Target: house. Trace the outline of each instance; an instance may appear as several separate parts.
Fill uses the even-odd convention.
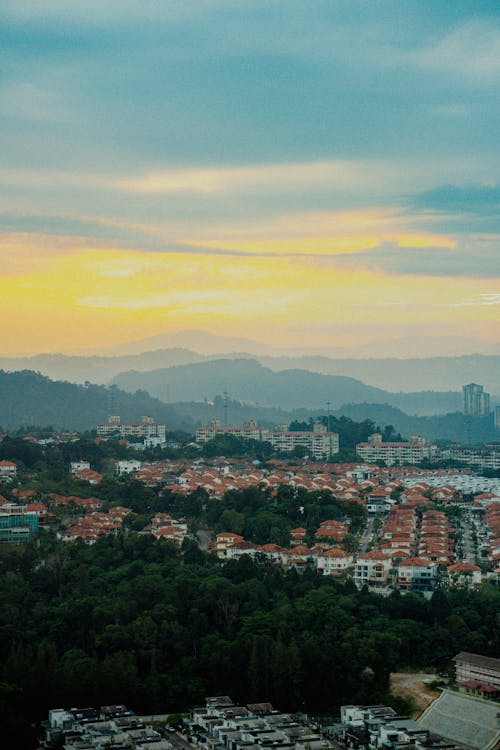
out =
[[[359,555],[355,565],[353,578],[354,582],[359,589],[366,584],[370,589],[375,590],[385,589],[389,585],[392,563],[392,559],[379,550],[373,550]]]
[[[239,542],[245,541],[242,536],[232,532],[220,532],[216,536],[215,544],[213,548],[216,553],[219,557],[226,557],[228,548]]]
[[[337,575],[351,569],[354,564],[354,559],[353,554],[338,547],[334,547],[324,551],[318,552],[315,556],[317,570],[325,575]]]
[[[6,460],[2,460],[0,463],[0,481],[11,481],[16,478],[17,474],[17,466],[14,462]]]
[[[90,463],[87,461],[74,461],[70,462],[70,469],[69,473],[73,475],[80,471],[88,469],[90,469]]]
[[[142,465],[140,461],[132,459],[130,460],[120,460],[116,462],[115,467],[115,473],[119,476],[126,474],[131,474],[136,472],[140,470]]]
[[[482,572],[480,567],[467,562],[458,562],[448,567],[448,579],[449,585],[470,589],[477,588],[481,585],[482,579]]]
[[[437,571],[437,565],[429,560],[418,557],[411,557],[399,562],[397,570],[397,582],[400,589],[416,589],[424,591],[429,591],[434,589]]]
[[[390,498],[390,493],[384,489],[375,489],[367,494],[366,499],[366,506],[367,512],[371,514],[382,513],[387,513],[396,502]]]
[[[102,474],[99,473],[90,469],[83,469],[77,470],[74,474],[75,478],[77,478],[87,482],[92,485],[99,484],[102,480]]]

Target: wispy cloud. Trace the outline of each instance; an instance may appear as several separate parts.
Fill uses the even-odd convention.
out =
[[[495,292],[493,293],[490,292],[486,293],[482,293],[475,299],[464,300],[449,304],[450,307],[487,307],[500,305],[500,292]]]
[[[492,84],[500,80],[500,24],[497,16],[472,19],[458,26],[431,45],[425,46],[410,53],[407,58],[415,64],[431,71],[445,73],[455,78],[459,77],[475,84]]]
[[[459,239],[454,247],[437,246],[405,247],[395,242],[384,242],[371,249],[339,257],[336,264],[344,268],[365,268],[397,274],[405,274],[421,276],[500,278],[500,237],[487,237],[479,236],[465,240]]]

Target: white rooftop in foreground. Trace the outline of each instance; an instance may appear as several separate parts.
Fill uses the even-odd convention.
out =
[[[473,750],[494,750],[500,741],[499,704],[494,702],[468,696],[450,691],[444,690],[442,694],[431,704],[417,721],[422,727]]]

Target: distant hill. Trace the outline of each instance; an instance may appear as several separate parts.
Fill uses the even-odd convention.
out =
[[[84,383],[88,381],[102,384],[107,383],[118,373],[128,369],[133,369],[140,371],[185,364],[204,360],[204,356],[192,351],[183,348],[154,350],[140,355],[114,356],[72,356],[60,354],[40,354],[29,357],[0,357],[0,368],[7,371],[33,370],[56,380],[66,380],[77,383]]]
[[[132,370],[144,372],[181,365],[225,359],[253,359],[275,372],[290,370],[305,370],[325,375],[337,375],[355,379],[371,386],[394,393],[405,392],[398,401],[391,397],[391,402],[406,411],[421,414],[443,413],[461,409],[461,388],[467,382],[478,382],[500,401],[500,356],[475,354],[466,356],[401,359],[391,358],[367,359],[353,358],[347,359],[322,356],[281,356],[258,355],[247,349],[241,348],[209,355],[184,347],[157,349],[140,353],[109,356],[71,356],[59,354],[40,354],[29,357],[0,357],[0,368],[10,372],[25,369],[37,371],[54,379],[82,383],[88,381],[102,384],[107,383],[120,374]],[[428,392],[426,396],[411,401],[406,393]],[[230,339],[231,343],[243,345],[252,342]]]
[[[146,372],[124,372],[113,380],[120,387],[129,392],[142,388],[164,401],[194,401],[211,400],[226,389],[233,398],[248,404],[286,409],[324,409],[329,400],[332,408],[336,408],[346,403],[387,403],[410,412],[424,414],[460,410],[461,400],[459,393],[392,393],[366,384],[350,377],[335,375],[326,375],[298,369],[275,371],[263,366],[256,359],[222,359]]]
[[[118,375],[113,382],[124,390],[133,391],[143,388],[156,397],[166,401],[196,401],[211,400],[226,389],[231,397],[246,403],[290,409],[301,407],[308,408],[323,407],[329,399],[333,408],[347,402],[372,401],[384,401],[385,392],[348,377],[323,375],[302,370],[291,370],[274,372],[252,359],[241,359],[231,360],[223,359],[155,370],[147,373],[128,372]]]
[[[404,436],[408,437],[412,434],[420,434],[429,440],[439,440],[470,444],[476,444],[500,440],[500,432],[494,429],[493,416],[482,418],[470,418],[459,412],[429,416],[410,416],[402,411],[387,404],[377,404],[360,403],[343,405],[339,410],[335,412],[335,416],[346,416],[355,421],[362,421],[368,418],[379,425],[391,425]]]
[[[277,357],[259,356],[259,361],[266,366],[277,371],[290,368],[299,368],[326,374],[344,375],[360,379],[374,386],[393,391],[457,391],[458,398],[461,398],[462,385],[472,382],[481,383],[489,393],[500,395],[500,355],[490,355],[472,354],[463,356],[402,359],[394,358],[343,359],[318,356]],[[461,408],[460,400],[456,408]]]
[[[93,429],[98,422],[104,421],[111,410],[121,415],[124,420],[135,421],[145,414],[150,414],[167,425],[167,429],[192,429],[193,425],[189,418],[180,417],[172,407],[153,398],[144,392],[133,394],[126,393],[118,389],[97,385],[82,386],[66,382],[52,381],[48,378],[32,371],[24,371],[8,373],[0,370],[0,424],[2,428],[8,430],[26,426],[52,426],[57,429],[65,429],[83,431]]]
[[[192,433],[196,425],[205,423],[213,417],[224,419],[224,403],[221,394],[212,403],[207,401],[186,401],[167,404],[151,396],[142,389],[129,394],[115,386],[109,387],[90,384],[85,386],[53,380],[32,371],[24,371],[8,373],[0,370],[0,427],[9,431],[24,426],[52,426],[56,429],[65,429],[81,431],[92,429],[111,412],[119,413],[126,421],[136,421],[144,414],[150,414],[167,425],[167,429],[183,429]],[[390,424],[404,436],[419,433],[433,440],[439,439],[474,443],[499,439],[499,432],[494,430],[492,418],[470,420],[460,413],[424,417],[413,417],[386,403],[351,403],[340,405],[335,409],[331,398],[332,416],[347,416],[359,423],[368,419],[381,426]],[[300,407],[292,409],[243,403],[231,398],[228,402],[228,421],[233,424],[240,424],[246,419],[253,417],[262,425],[270,427],[279,422],[288,423],[293,420],[307,421],[311,418],[327,414],[326,399],[315,408]],[[339,379],[346,388],[352,388],[350,379]],[[277,389],[283,381],[273,385]],[[364,385],[353,381],[357,387]],[[296,374],[292,372],[292,384]]]

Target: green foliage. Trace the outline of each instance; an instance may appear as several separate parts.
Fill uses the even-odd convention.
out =
[[[239,438],[233,435],[218,435],[203,445],[201,454],[207,457],[224,456],[230,457],[234,456],[241,457],[252,457],[261,460],[271,457],[274,453],[271,443],[248,439]]]
[[[354,449],[356,444],[360,442],[366,441],[369,435],[376,431],[376,424],[370,420],[366,420],[356,422],[349,418],[344,416],[337,417],[330,415],[320,417],[320,420],[330,431],[339,433],[339,440],[340,444],[343,449]],[[312,431],[313,421],[311,417],[308,422],[292,421],[289,427],[290,431]]]
[[[94,384],[78,385],[69,382],[53,381],[36,372],[26,370],[14,372],[6,372],[0,369],[0,423],[7,430],[17,429],[26,425],[53,425],[57,429],[91,430],[106,417],[113,404],[113,410],[120,414],[125,421],[137,421],[144,414],[153,414],[160,421],[183,428],[192,428],[190,420],[180,416],[168,405],[152,397],[145,391],[138,390],[134,393],[127,393],[114,386],[109,387]]]
[[[452,657],[462,649],[493,655],[498,652],[499,591],[486,585],[478,592],[458,591],[436,592],[429,603],[420,594],[396,592],[387,598],[356,590],[351,583],[344,585],[310,571],[301,575],[244,557],[223,564],[201,551],[192,541],[186,541],[181,551],[170,543],[132,534],[101,538],[93,545],[61,543],[51,535],[42,535],[38,541],[15,549],[0,549],[0,584],[3,596],[0,611],[0,727],[8,733],[44,717],[49,706],[126,702],[139,711],[182,711],[211,694],[231,694],[237,701],[272,700],[280,708],[333,714],[342,702],[378,702],[388,691],[389,671],[402,668],[446,669]],[[244,500],[237,492],[232,499],[236,513],[245,501],[260,515],[260,494],[256,491]]]

